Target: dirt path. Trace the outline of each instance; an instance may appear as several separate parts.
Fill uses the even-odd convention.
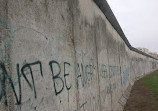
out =
[[[125,107],[124,111],[158,111],[158,101],[155,96],[153,92],[147,88],[144,84],[143,79],[140,80],[136,82],[135,83],[132,90],[129,98]]]

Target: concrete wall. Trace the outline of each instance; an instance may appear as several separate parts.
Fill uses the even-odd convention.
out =
[[[134,81],[147,74],[157,69],[158,69],[158,61],[150,57],[137,52],[138,51],[132,51],[119,33],[109,21],[104,14],[92,0],[0,0],[0,111],[118,111],[123,109]]]

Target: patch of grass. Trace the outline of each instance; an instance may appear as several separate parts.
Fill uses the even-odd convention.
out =
[[[154,73],[148,76],[143,79],[145,86],[146,86],[154,93],[158,100],[158,71],[155,71]]]

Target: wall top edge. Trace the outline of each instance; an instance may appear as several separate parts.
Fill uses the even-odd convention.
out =
[[[158,60],[158,59],[155,58],[151,56],[150,55],[138,50],[139,49],[137,49],[133,47],[132,47],[124,33],[120,25],[119,24],[119,23],[116,18],[109,5],[107,1],[105,0],[93,0],[95,3],[103,13],[110,23],[118,33],[125,43],[129,48],[129,49],[145,56],[152,58],[156,60]]]

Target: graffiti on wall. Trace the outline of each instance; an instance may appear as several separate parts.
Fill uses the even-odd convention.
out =
[[[22,98],[21,100],[23,93],[21,83],[21,78],[23,78],[26,82],[28,85],[33,94],[35,99],[38,97],[37,94],[35,81],[33,67],[34,66],[38,67],[39,72],[41,77],[43,77],[44,76],[42,62],[40,61],[34,61],[36,62],[26,63],[25,63],[21,68],[19,64],[16,65],[17,82],[13,82],[12,77],[9,75],[8,74],[7,69],[4,63],[0,62],[0,101],[3,99],[5,99],[5,105],[7,105],[7,100],[6,96],[7,92],[6,86],[9,82],[9,86],[13,93],[16,100],[16,104],[18,105],[21,104]],[[67,91],[71,90],[72,87],[75,87],[75,85],[69,82],[72,82],[67,80],[72,73],[67,70],[71,68],[69,67],[73,67],[69,62],[65,62],[61,64],[58,62],[54,60],[53,60],[48,63],[52,77],[52,81],[54,86],[54,91],[56,95],[57,96],[62,93],[65,88]],[[96,70],[96,66],[92,64],[87,64],[77,63],[76,65],[76,69],[77,75],[75,80],[76,82],[77,89],[79,89],[85,87],[87,83],[94,79],[95,72]],[[108,94],[112,93],[115,88],[116,90],[116,83],[112,84],[111,83],[109,87],[108,85],[105,89],[106,94]],[[106,77],[107,69],[106,70],[103,67],[102,73],[103,78]],[[109,67],[113,73],[117,71],[113,70],[118,68],[115,66],[113,66],[114,69],[112,70],[112,66]],[[15,87],[17,84],[19,88],[17,93],[15,90]],[[62,73],[61,65],[63,65],[63,73],[64,73],[62,77],[61,71]],[[111,78],[111,77],[116,75],[117,74],[112,74],[107,78]],[[29,74],[31,78],[26,77],[28,76]],[[104,65],[101,66],[104,67],[106,66]]]
[[[122,86],[126,86],[127,83],[129,79],[129,68],[126,68],[126,69],[122,71]]]
[[[77,86],[78,90],[80,88],[85,87],[85,85],[89,82],[87,81],[91,81],[93,79],[96,72],[95,73],[96,69],[96,66],[93,64],[87,64],[85,65],[81,63],[79,64],[78,62],[76,66],[76,70],[77,80],[76,78]]]

